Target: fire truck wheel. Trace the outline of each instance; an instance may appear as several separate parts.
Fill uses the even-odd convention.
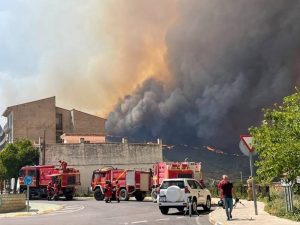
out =
[[[143,201],[145,197],[142,193],[136,193],[135,196],[136,200],[139,201]]]
[[[181,207],[177,207],[177,209],[179,212],[183,212],[184,211],[184,207],[182,205]]]
[[[157,201],[157,193],[156,189],[153,189],[151,193],[151,197],[153,202],[156,203]]]
[[[167,207],[159,207],[160,210],[162,214],[167,215],[169,210],[169,208]]]
[[[73,196],[71,195],[66,195],[65,197],[67,201],[69,201],[73,199]]]
[[[126,189],[121,189],[120,192],[120,200],[123,201],[128,201],[129,199],[128,193]]]
[[[98,201],[102,201],[104,198],[104,196],[101,190],[100,189],[96,189],[98,190],[95,190],[94,194],[94,198]]]

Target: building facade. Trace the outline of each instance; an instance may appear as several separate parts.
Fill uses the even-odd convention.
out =
[[[46,144],[53,144],[62,142],[61,136],[65,133],[71,134],[74,133],[78,133],[82,134],[89,133],[105,136],[105,119],[79,111],[75,109],[69,110],[62,108],[56,106],[55,96],[48,98],[22,104],[11,106],[6,109],[2,115],[7,118],[7,122],[4,127],[4,132],[6,135],[6,140],[11,143],[15,140],[25,138],[29,139],[38,144],[40,138],[45,138]]]

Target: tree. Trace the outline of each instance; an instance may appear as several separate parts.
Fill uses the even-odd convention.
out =
[[[30,140],[22,139],[22,140],[15,141],[17,142],[7,144],[4,148],[0,153],[0,165],[2,165],[3,169],[3,177],[8,178],[14,178],[17,182],[19,171],[23,166],[37,164],[38,162],[39,157],[39,153],[38,149],[34,147]],[[14,192],[16,188],[17,183],[16,181],[15,183]]]
[[[300,93],[297,89],[297,92],[283,99],[283,104],[279,106],[280,105],[275,104],[273,109],[264,109],[264,119],[259,127],[252,127],[249,129],[255,140],[254,145],[255,150],[258,152],[258,161],[256,162],[258,179],[264,183],[269,183],[275,178],[285,177],[289,181],[294,182],[297,176],[300,175],[300,99]]]

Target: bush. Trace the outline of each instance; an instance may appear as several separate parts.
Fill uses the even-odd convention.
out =
[[[271,197],[271,201],[268,201],[268,200],[264,198],[260,198],[260,200],[264,201],[266,205],[265,206],[265,211],[266,211],[272,215],[292,220],[296,221],[300,221],[300,196],[298,195],[293,195],[294,212],[286,212],[285,204],[284,195],[283,191],[279,189],[275,190],[274,188],[271,188],[270,193]]]

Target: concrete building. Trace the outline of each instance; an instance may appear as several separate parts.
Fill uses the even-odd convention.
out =
[[[40,142],[38,138],[45,137],[46,144],[62,143],[61,135],[65,133],[72,134],[72,133],[81,134],[88,134],[93,133],[105,137],[105,119],[76,110],[75,109],[69,110],[62,108],[56,106],[55,97],[48,98],[22,104],[11,106],[6,109],[2,115],[7,118],[7,122],[4,127],[4,131],[8,142],[12,142],[17,139],[26,138],[31,140],[36,143]]]

